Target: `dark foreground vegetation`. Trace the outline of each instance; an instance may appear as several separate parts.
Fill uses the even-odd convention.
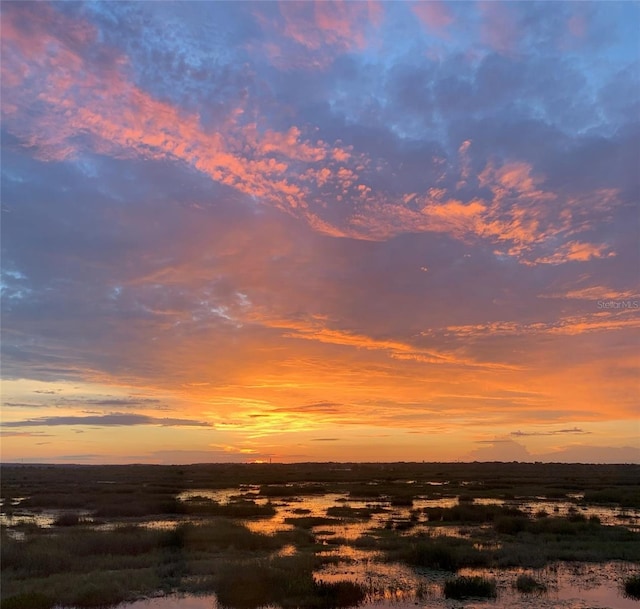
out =
[[[496,582],[493,580],[477,576],[467,577],[462,576],[446,581],[444,587],[444,594],[446,598],[461,599],[472,597],[495,598],[497,594]]]
[[[1,466],[3,509],[7,524],[1,531],[2,584],[0,609],[49,609],[58,604],[81,607],[103,607],[146,596],[173,592],[216,593],[221,605],[243,609],[254,609],[265,604],[316,609],[355,606],[375,596],[375,591],[356,581],[323,581],[317,570],[337,557],[324,554],[328,543],[376,551],[376,560],[400,562],[417,568],[452,574],[441,590],[447,598],[493,597],[497,594],[494,580],[454,576],[462,567],[540,567],[557,560],[599,562],[619,560],[640,564],[640,534],[622,525],[605,527],[598,518],[581,514],[586,505],[614,505],[623,516],[627,509],[640,507],[640,466],[510,464],[342,464],[145,466]],[[282,504],[336,492],[341,498],[321,516],[301,507],[269,534],[253,532],[246,525],[249,520],[272,520]],[[571,500],[575,506],[566,514],[523,512],[517,499]],[[358,539],[323,538],[320,529],[357,521],[370,527]],[[544,584],[523,574],[512,585],[523,594],[545,592]],[[25,513],[53,514],[52,526],[12,522]],[[236,488],[238,493],[224,504],[207,497],[206,491],[217,488]],[[625,593],[634,599],[640,596],[638,575],[625,581]],[[448,507],[414,507],[426,499],[448,499]],[[464,529],[464,534],[442,535],[442,527]],[[175,524],[161,529],[152,522],[167,519]],[[404,509],[402,520],[389,517],[393,510]],[[491,505],[481,501],[488,498],[504,500]]]
[[[627,578],[624,583],[625,594],[629,597],[640,601],[640,575],[638,575]]]

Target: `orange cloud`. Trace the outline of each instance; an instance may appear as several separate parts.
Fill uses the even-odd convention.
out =
[[[457,200],[452,199],[442,203],[429,203],[421,210],[423,215],[427,217],[429,230],[448,233],[463,239],[470,234],[476,234],[482,230],[483,218],[487,211],[486,205],[481,200],[474,200],[467,204]]]
[[[626,300],[635,298],[640,295],[640,291],[623,291],[615,290],[605,286],[591,286],[582,288],[548,294],[543,294],[539,297],[548,298],[557,298],[575,300],[586,300],[590,301],[603,300]]]
[[[490,161],[477,177],[479,185],[490,193],[489,197],[476,196],[470,201],[452,195],[446,188],[433,186],[423,194],[412,192],[391,198],[379,191],[366,192],[366,200],[347,220],[348,224],[338,228],[324,225],[323,232],[361,239],[384,240],[398,234],[409,232],[442,232],[466,242],[482,240],[502,246],[496,253],[517,258],[522,263],[527,265],[568,262],[615,255],[602,244],[562,243],[571,235],[585,231],[592,227],[594,215],[603,220],[620,204],[618,189],[608,189],[561,199],[560,195],[544,188],[544,176],[534,173],[531,164],[515,161],[498,164]],[[341,185],[343,195],[355,196],[350,189],[356,185],[357,176],[349,167],[342,167],[335,174],[328,172],[317,174],[316,179],[324,185],[330,180]],[[472,143],[466,140],[460,147],[460,177],[456,188],[463,189],[471,177],[467,153]],[[555,254],[540,254],[554,246]],[[317,217],[315,225],[320,226],[322,221]]]
[[[603,258],[612,257],[616,255],[606,244],[597,245],[599,244],[584,243],[573,241],[563,245],[552,255],[536,259],[535,263],[554,264],[560,264],[571,261],[576,261],[583,262],[595,258]]]
[[[626,330],[640,327],[640,318],[631,315],[638,310],[630,307],[619,313],[596,312],[592,314],[564,317],[552,322],[531,322],[527,323],[512,321],[496,321],[472,325],[448,326],[442,330],[445,336],[453,336],[459,338],[472,338],[483,339],[495,336],[537,335],[544,334],[576,335],[590,332]],[[437,334],[439,330],[429,330],[423,334],[427,336]]]

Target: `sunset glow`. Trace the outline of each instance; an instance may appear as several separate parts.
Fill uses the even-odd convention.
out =
[[[2,461],[71,463],[523,460],[530,461],[640,462],[640,258],[639,254],[640,148],[640,4],[627,2],[369,2],[2,2]]]

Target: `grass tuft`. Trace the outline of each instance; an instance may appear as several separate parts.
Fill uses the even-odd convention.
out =
[[[624,590],[626,596],[640,601],[640,575],[635,575],[626,579],[624,583]]]
[[[515,587],[519,592],[524,593],[541,593],[546,591],[547,587],[542,583],[538,581],[530,575],[522,574],[518,576],[518,577],[515,583]]]
[[[267,605],[278,605],[286,609],[301,607],[324,609],[355,606],[363,602],[366,597],[366,590],[362,585],[349,581],[326,582],[315,580],[313,576],[313,557],[308,556],[274,558],[267,560],[256,560],[243,563],[229,564],[222,569],[217,578],[216,591],[219,603],[224,607],[230,607],[236,609],[254,609]]]
[[[477,576],[470,577],[462,576],[445,582],[443,591],[446,598],[463,599],[472,597],[491,598],[496,598],[497,594],[497,590],[495,580],[485,578]]]
[[[76,513],[70,512],[66,512],[59,515],[53,522],[54,526],[59,526],[63,527],[74,526],[79,525],[81,521],[79,515]]]

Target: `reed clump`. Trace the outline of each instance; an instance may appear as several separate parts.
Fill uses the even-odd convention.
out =
[[[519,592],[528,594],[537,593],[544,593],[547,589],[546,585],[540,582],[533,577],[529,575],[525,574],[520,574],[517,578],[514,586]]]
[[[320,609],[356,606],[366,599],[366,588],[356,582],[348,581],[324,582],[313,577],[314,559],[310,556],[292,556],[250,561],[242,563],[230,564],[221,570],[217,577],[216,590],[219,603],[224,607],[231,607],[235,609],[254,609],[265,605],[276,604],[286,609],[301,607]]]
[[[477,576],[468,577],[462,576],[454,579],[448,580],[444,583],[443,593],[446,598],[452,598],[457,600],[475,597],[486,598],[497,598],[497,589],[495,580]]]
[[[624,590],[626,596],[640,601],[640,575],[635,575],[625,579],[624,584]]]

